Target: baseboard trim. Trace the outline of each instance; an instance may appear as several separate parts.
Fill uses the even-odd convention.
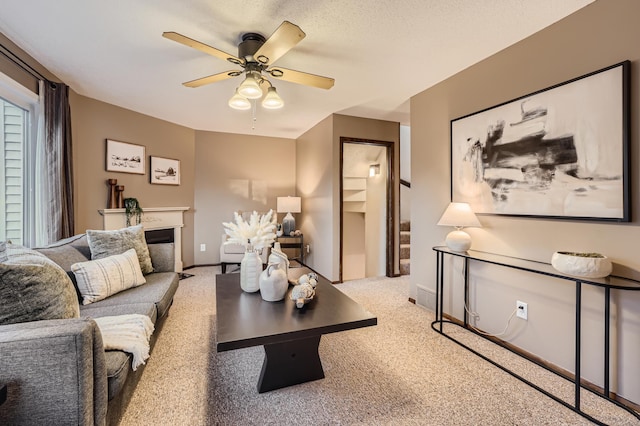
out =
[[[496,337],[490,336],[481,336],[504,348],[533,362],[540,365],[561,376],[568,380],[575,381],[575,375],[571,372],[544,359],[517,346]],[[640,404],[634,402],[626,399],[618,395],[613,391],[610,398],[620,403],[635,411],[640,412]],[[581,379],[581,385],[589,390],[603,394],[605,389],[585,379]],[[469,328],[464,326],[464,322],[448,314],[442,313],[444,318],[464,328]]]

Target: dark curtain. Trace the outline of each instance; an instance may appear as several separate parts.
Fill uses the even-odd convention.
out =
[[[49,223],[47,230],[49,242],[53,242],[74,235],[73,184],[72,150],[71,119],[68,92],[68,86],[61,83],[44,82],[44,118],[45,122],[44,133],[46,174],[47,178],[47,195],[46,210]]]

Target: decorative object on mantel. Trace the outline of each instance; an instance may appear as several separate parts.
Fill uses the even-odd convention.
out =
[[[125,210],[126,222],[126,227],[131,226],[131,217],[135,216],[136,220],[136,224],[140,224],[142,221],[142,216],[143,210],[140,206],[139,201],[135,198],[125,198],[123,202]]]
[[[612,270],[612,262],[605,256],[598,253],[591,253],[569,252],[561,251],[553,253],[551,262],[552,266],[557,270],[563,273],[579,277],[588,278],[602,278],[611,274]]]
[[[257,251],[268,247],[274,242],[276,237],[275,232],[276,225],[273,221],[273,210],[261,216],[255,210],[251,215],[248,222],[244,220],[240,214],[234,212],[235,223],[231,222],[223,222],[224,231],[229,237],[224,244],[239,244],[245,246],[245,255],[241,261],[240,270],[240,284],[243,291],[250,292],[254,292],[259,290],[259,280],[262,269],[262,263]]]
[[[446,244],[452,251],[461,252],[467,251],[471,246],[471,238],[466,232],[462,231],[462,227],[480,227],[482,226],[468,203],[457,203],[451,202],[443,214],[437,225],[442,226],[452,226],[457,228],[446,236]]]
[[[124,197],[123,193],[125,188],[124,185],[117,185],[116,188],[116,198],[117,196],[116,208],[124,208]]]
[[[260,274],[259,283],[259,287],[262,299],[269,302],[274,302],[282,300],[285,296],[289,286],[286,272],[281,268],[281,263],[269,263],[266,269]]]
[[[107,183],[109,187],[108,199],[107,204],[107,208],[112,209],[118,208],[118,204],[117,195],[116,191],[117,179],[107,179]]]

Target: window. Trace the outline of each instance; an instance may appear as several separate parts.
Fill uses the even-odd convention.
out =
[[[10,240],[14,243],[30,246],[33,242],[35,220],[32,216],[33,209],[34,155],[36,113],[38,109],[38,96],[17,83],[0,72],[0,241]]]

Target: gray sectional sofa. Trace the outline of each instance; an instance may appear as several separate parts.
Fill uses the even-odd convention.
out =
[[[117,424],[126,408],[145,365],[132,371],[131,354],[117,350],[105,350],[99,328],[92,318],[128,314],[143,314],[150,318],[155,328],[150,340],[152,349],[178,287],[178,274],[173,271],[174,259],[173,243],[148,244],[154,271],[146,276],[146,283],[123,291],[88,305],[79,304],[80,318],[54,319],[0,325],[0,384],[7,384],[8,396],[6,402],[0,406],[0,424],[67,425],[92,425]],[[63,268],[76,284],[71,269],[72,264],[92,259],[86,235],[81,234],[37,250]]]

